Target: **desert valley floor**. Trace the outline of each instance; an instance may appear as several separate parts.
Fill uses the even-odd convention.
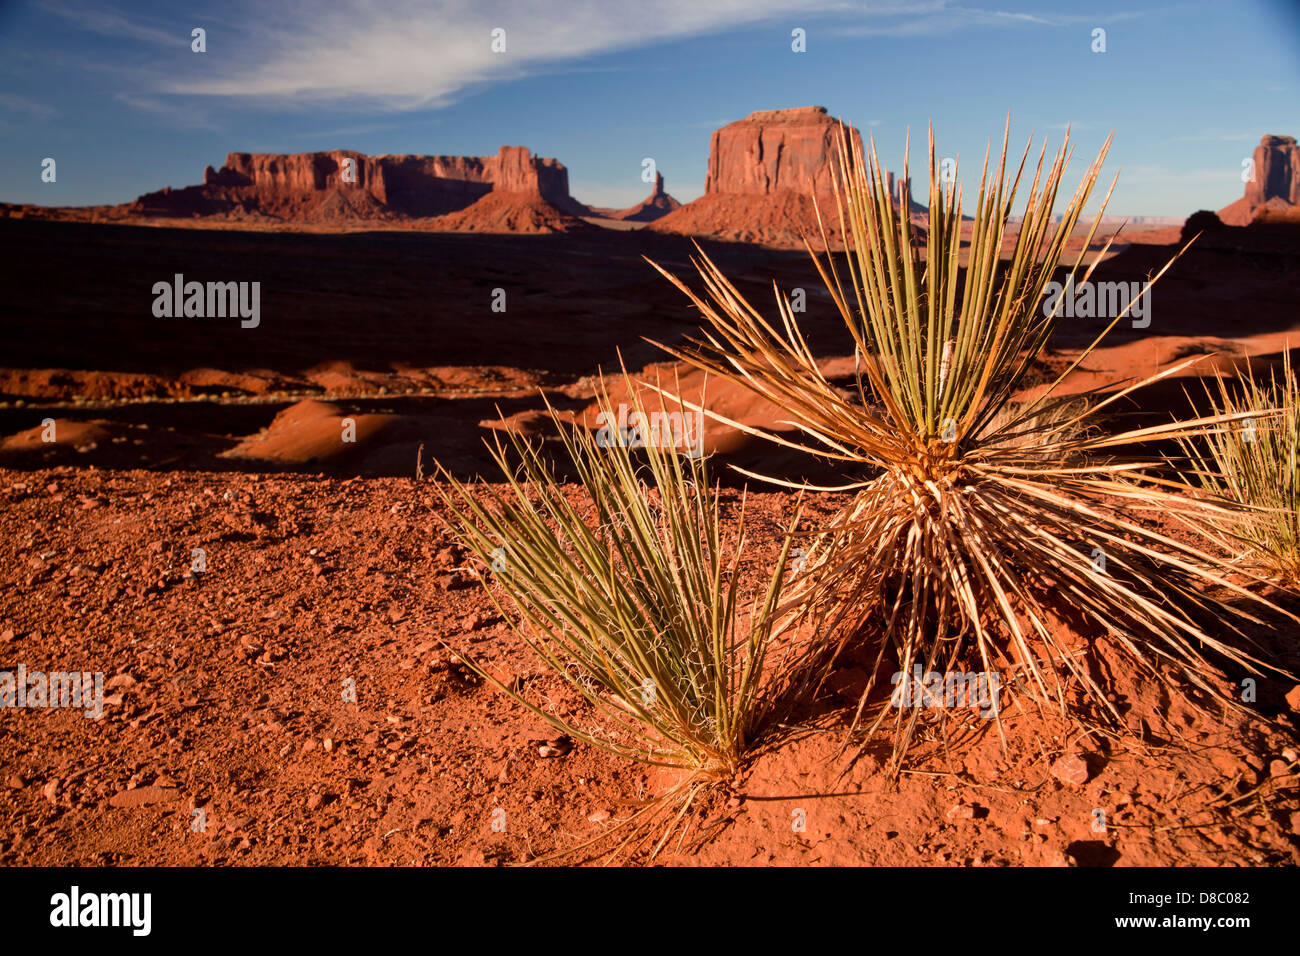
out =
[[[491,473],[480,443],[501,413],[513,428],[541,431],[541,387],[563,413],[589,413],[595,373],[664,360],[642,337],[674,341],[698,327],[686,302],[641,257],[688,276],[689,239],[614,230],[558,236],[270,233],[0,220],[0,248],[10,276],[0,328],[0,660],[104,670],[109,682],[104,717],[27,711],[0,721],[0,864],[518,863],[572,850],[569,860],[595,858],[609,843],[574,849],[614,829],[672,781],[580,746],[538,753],[552,733],[457,662],[453,648],[472,654],[517,687],[583,719],[581,707],[530,657],[474,580],[472,563],[445,534],[431,476],[434,458],[465,480]],[[1129,731],[1008,713],[1006,750],[989,722],[960,716],[931,724],[897,785],[885,777],[876,747],[851,762],[841,751],[864,671],[849,661],[793,738],[693,807],[659,862],[1047,865],[1294,864],[1300,862],[1300,697],[1293,679],[1260,679],[1256,719],[1195,713],[1128,673],[1101,636],[1087,633]],[[1067,383],[1077,391],[1211,351],[1204,375],[1249,357],[1271,363],[1290,347],[1300,286],[1300,232],[1255,225],[1204,235],[1158,286],[1150,328],[1121,328]],[[832,378],[852,372],[851,353],[804,253],[712,242],[704,247],[755,301],[770,303],[771,282],[808,289],[807,329]],[[199,264],[208,279],[251,277],[263,282],[261,326],[242,330],[237,320],[158,320],[149,315],[150,286]],[[797,463],[719,428],[708,433],[730,508],[739,507],[739,482],[727,463],[796,475]],[[1168,258],[1178,230],[1134,230],[1099,277],[1141,281]],[[747,509],[760,544],[749,559],[756,567],[774,553],[792,498],[751,487]],[[1187,376],[1138,395],[1122,412],[1132,420],[1162,420],[1200,386]],[[1297,635],[1281,618],[1255,632],[1278,666],[1300,674]],[[1043,371],[1062,367],[1100,328],[1082,319],[1053,342]],[[771,423],[773,413],[724,394],[737,420]],[[339,446],[340,421],[354,418],[359,441]],[[809,519],[832,512],[833,495],[811,501]],[[192,549],[205,549],[208,570],[189,574]],[[43,420],[55,419],[61,440],[41,442]],[[354,679],[358,702],[341,702],[339,686]],[[490,309],[496,288],[506,289],[506,312]]]

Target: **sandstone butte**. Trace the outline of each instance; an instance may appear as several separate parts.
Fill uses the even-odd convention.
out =
[[[123,205],[68,208],[0,204],[0,217],[87,221],[207,221],[270,228],[408,225],[427,230],[550,233],[593,229],[584,219],[596,217],[648,224],[650,230],[785,247],[801,247],[803,235],[817,244],[820,238],[812,198],[815,194],[832,241],[836,239],[830,181],[840,123],[819,106],[755,112],[712,133],[704,196],[683,206],[665,192],[661,174],[649,198],[626,210],[592,209],[570,196],[567,168],[555,159],[536,157],[524,146],[502,146],[495,156],[368,155],[346,150],[290,154],[230,153],[221,169],[206,168],[202,185],[156,191]],[[1253,153],[1253,175],[1242,198],[1223,208],[1218,215],[1229,226],[1262,221],[1300,221],[1300,151],[1294,137],[1265,135]],[[911,200],[908,185],[897,188],[892,174],[886,174],[891,194],[906,194],[916,227],[924,231],[924,208]],[[861,133],[848,126],[853,141],[861,144]]]
[[[816,243],[819,232],[812,197],[815,193],[828,231],[833,235],[832,163],[836,163],[840,123],[819,106],[755,112],[712,133],[705,195],[653,223],[649,229],[789,247],[801,247],[803,234]],[[850,126],[849,134],[858,147],[862,143],[860,131]],[[891,195],[895,190],[893,174],[886,174]]]
[[[1220,219],[1227,225],[1246,225],[1252,222],[1281,221],[1300,222],[1300,150],[1294,137],[1287,136],[1265,135],[1253,152],[1253,178],[1246,182],[1243,197],[1218,211]]]
[[[681,204],[665,192],[662,175],[657,175],[654,190],[646,200],[626,210],[593,209],[570,196],[567,167],[553,158],[534,157],[526,147],[502,146],[496,156],[368,155],[349,150],[288,154],[229,153],[221,169],[205,168],[202,185],[155,191],[122,205],[69,208],[0,204],[0,217],[93,221],[205,221],[274,228],[300,225],[327,229],[360,225],[407,224],[434,231],[532,232],[568,232],[594,228],[581,220],[593,217],[648,223],[678,208]]]
[[[587,210],[569,196],[567,169],[555,159],[535,157],[525,147],[503,146],[494,157],[392,155],[369,156],[353,151],[282,154],[230,153],[220,171],[206,168],[203,185],[146,194],[127,207],[133,215],[152,217],[218,217],[266,222],[343,223],[350,221],[430,219],[430,227],[452,228],[515,231],[566,231],[583,226],[579,219]]]

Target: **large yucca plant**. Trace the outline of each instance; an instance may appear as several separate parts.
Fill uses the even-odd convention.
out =
[[[1028,375],[1057,325],[1062,303],[1043,299],[1096,182],[1110,141],[1103,146],[1058,219],[1052,213],[1071,151],[1068,136],[1048,166],[1040,150],[1017,229],[1012,206],[1024,183],[1029,146],[1010,174],[1006,134],[991,178],[987,154],[970,220],[964,223],[962,187],[939,182],[931,132],[929,210],[923,238],[910,220],[907,195],[889,196],[873,141],[868,155],[841,135],[835,192],[844,254],[834,254],[822,225],[823,256],[810,251],[860,359],[855,395],[836,390],[821,372],[786,298],[778,292],[779,323],[767,322],[702,252],[695,262],[703,277],[704,295],[660,268],[699,308],[706,336],[666,352],[749,390],[786,411],[793,433],[764,431],[703,411],[748,433],[839,463],[855,500],[832,521],[809,555],[818,599],[858,606],[865,626],[882,634],[875,678],[888,651],[902,674],[966,660],[1037,697],[1072,706],[1063,673],[1118,721],[1116,706],[1052,628],[1060,604],[1090,617],[1095,634],[1111,636],[1147,673],[1166,681],[1162,662],[1176,668],[1175,689],[1215,691],[1207,652],[1252,668],[1258,663],[1228,638],[1242,615],[1209,592],[1248,594],[1226,578],[1220,559],[1141,522],[1139,511],[1218,518],[1232,509],[1147,470],[1162,463],[1133,446],[1187,436],[1246,416],[1237,411],[1114,434],[1093,427],[1110,406],[1144,385],[1180,373],[1192,360],[1085,402],[1058,394],[1059,384],[1136,303],[1130,303],[1060,376],[1035,393],[1025,394]],[[919,711],[895,712],[894,769],[909,745]],[[1105,208],[1104,202],[1067,274],[1079,274]]]
[[[490,446],[505,483],[472,489],[442,470],[447,489],[439,488],[455,535],[483,562],[486,591],[546,667],[594,707],[598,719],[581,726],[534,701],[469,661],[482,676],[564,733],[621,756],[714,779],[729,777],[804,696],[814,691],[830,659],[824,626],[815,637],[812,619],[779,603],[792,541],[787,533],[755,592],[743,578],[741,561],[747,547],[743,498],[735,520],[724,521],[718,490],[710,484],[706,458],[660,440],[669,429],[641,427],[642,440],[603,439],[601,434],[562,424],[552,409],[564,455],[578,475],[581,489],[566,488],[540,446],[514,432]],[[628,398],[642,423],[654,422],[629,381]],[[602,382],[601,405],[616,420]]]
[[[1206,385],[1206,397],[1215,412],[1243,420],[1213,429],[1201,438],[1182,440],[1181,445],[1195,479],[1209,493],[1250,507],[1231,516],[1218,527],[1224,546],[1232,550],[1239,565],[1292,589],[1300,585],[1300,393],[1287,350],[1283,357],[1280,377],[1274,368],[1265,382],[1249,370],[1239,376],[1235,388],[1224,378],[1217,378],[1217,394]]]

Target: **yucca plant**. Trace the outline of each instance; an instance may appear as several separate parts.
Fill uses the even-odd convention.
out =
[[[486,591],[544,665],[594,708],[597,720],[582,726],[531,700],[470,661],[486,679],[562,732],[618,755],[641,762],[682,769],[701,779],[729,778],[805,695],[814,691],[830,659],[824,626],[814,642],[813,621],[805,612],[783,607],[780,598],[792,541],[788,533],[755,592],[741,574],[746,537],[743,499],[736,519],[724,521],[718,488],[710,485],[707,459],[656,440],[663,429],[642,429],[644,441],[603,440],[600,434],[562,424],[552,409],[561,447],[582,487],[566,490],[541,446],[512,431],[490,447],[505,484],[472,489],[441,468],[447,490],[440,488],[454,534],[483,562]],[[642,422],[653,422],[629,381],[629,401]],[[615,419],[602,380],[600,404]]]
[[[939,181],[931,130],[929,208],[924,237],[912,226],[906,195],[890,196],[873,141],[867,154],[841,135],[834,188],[844,254],[832,253],[820,209],[822,256],[808,249],[858,352],[856,395],[838,391],[822,374],[786,297],[777,292],[779,322],[767,322],[701,251],[695,263],[703,278],[703,295],[660,268],[702,315],[705,337],[664,349],[678,359],[750,390],[785,411],[794,432],[770,432],[703,411],[744,431],[840,464],[846,480],[836,489],[779,481],[787,487],[854,491],[854,501],[831,521],[810,552],[807,598],[856,607],[868,632],[881,635],[875,676],[888,655],[902,674],[971,659],[1037,698],[1073,708],[1063,674],[1118,722],[1116,706],[1053,629],[1051,613],[1060,603],[1084,614],[1147,672],[1178,690],[1214,692],[1210,651],[1250,669],[1259,663],[1239,647],[1241,613],[1211,593],[1249,597],[1214,554],[1175,539],[1139,519],[1141,511],[1220,518],[1234,509],[1149,470],[1162,461],[1139,447],[1142,443],[1188,437],[1247,416],[1233,411],[1113,434],[1096,427],[1111,406],[1141,387],[1182,372],[1193,359],[1105,394],[1062,396],[1059,384],[1133,307],[1131,302],[1057,378],[1033,392],[1026,380],[1058,323],[1062,303],[1043,300],[1096,183],[1110,140],[1101,148],[1058,220],[1052,213],[1071,151],[1069,134],[1048,166],[1041,149],[1017,229],[1012,226],[1013,205],[1025,177],[1030,145],[1011,175],[1006,158],[1009,124],[991,178],[987,152],[970,221],[963,223],[963,189]],[[894,713],[893,769],[897,769],[912,739],[919,710],[906,715]],[[1104,201],[1067,275],[1079,274],[1105,209]],[[1161,664],[1171,664],[1181,677],[1168,681]],[[969,241],[967,262],[960,268],[964,235]],[[1004,239],[1013,239],[1009,256],[1000,257]],[[1089,280],[1099,255],[1081,276]]]
[[[1199,439],[1183,439],[1181,446],[1195,480],[1209,493],[1247,505],[1250,510],[1239,512],[1215,528],[1202,529],[1232,551],[1239,565],[1290,588],[1300,587],[1300,393],[1287,350],[1283,357],[1280,377],[1274,368],[1265,382],[1249,370],[1238,376],[1235,388],[1224,378],[1218,378],[1216,392],[1205,386],[1207,400],[1215,412],[1243,419],[1214,429]]]

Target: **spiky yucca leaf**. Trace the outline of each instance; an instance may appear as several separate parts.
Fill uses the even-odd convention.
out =
[[[1059,384],[1133,307],[1130,302],[1066,370],[1024,402],[1011,406],[1057,324],[1061,303],[1045,309],[1043,300],[1094,186],[1110,142],[1104,145],[1056,222],[1051,215],[1070,153],[1069,135],[1046,170],[1040,151],[1018,229],[1011,228],[1012,206],[1024,178],[1029,146],[1009,176],[1006,134],[991,178],[987,153],[969,228],[968,263],[959,270],[963,236],[961,187],[940,184],[931,132],[928,229],[922,240],[910,224],[906,196],[890,197],[874,144],[867,155],[841,135],[835,188],[844,255],[833,255],[823,226],[824,257],[809,250],[859,353],[856,395],[846,396],[827,382],[798,326],[788,299],[778,293],[779,327],[767,322],[702,252],[696,261],[706,288],[702,296],[662,269],[703,315],[705,338],[682,347],[661,346],[677,358],[748,389],[787,411],[793,436],[750,427],[703,411],[744,431],[840,463],[855,500],[834,519],[815,547],[817,599],[854,603],[882,634],[876,673],[889,650],[904,675],[916,664],[953,666],[972,646],[979,666],[1067,708],[1061,672],[1068,673],[1097,704],[1119,719],[1115,706],[1053,629],[1054,610],[1081,611],[1149,673],[1164,681],[1160,662],[1172,663],[1182,676],[1173,686],[1214,692],[1209,650],[1248,668],[1258,665],[1226,632],[1240,636],[1241,612],[1205,593],[1212,588],[1250,595],[1228,579],[1220,558],[1138,521],[1139,510],[1217,518],[1232,512],[1231,504],[1186,495],[1186,486],[1148,474],[1160,461],[1116,452],[1154,440],[1189,436],[1244,416],[1230,413],[1111,434],[1094,427],[1100,413],[1142,386],[1180,373],[1193,359],[1070,409]],[[895,714],[894,769],[910,744],[919,710]],[[1104,202],[1067,274],[1079,273],[1105,207]],[[1014,236],[1012,252],[1002,260],[1003,240]]]
[[[730,530],[722,519],[718,490],[710,485],[706,458],[659,442],[668,429],[645,426],[654,422],[628,380],[628,391],[643,439],[602,441],[602,434],[563,425],[551,409],[564,450],[578,474],[584,492],[575,504],[538,447],[513,431],[490,448],[506,484],[474,491],[440,468],[449,490],[438,489],[454,521],[452,531],[492,571],[484,580],[489,594],[543,663],[598,710],[600,726],[581,728],[505,686],[482,667],[478,672],[559,730],[624,757],[723,778],[735,772],[743,759],[803,695],[814,691],[829,661],[824,631],[812,642],[812,622],[805,612],[783,609],[779,600],[791,544],[788,534],[761,590],[750,598],[742,584],[741,563],[746,544],[744,505]],[[602,380],[600,401],[611,422],[616,419]]]
[[[1280,377],[1271,369],[1268,381],[1258,380],[1250,370],[1241,375],[1234,390],[1223,377],[1217,379],[1217,394],[1206,385],[1206,396],[1216,413],[1246,417],[1241,421],[1214,429],[1200,439],[1184,439],[1181,444],[1195,480],[1210,493],[1249,506],[1251,510],[1235,514],[1219,526],[1241,565],[1288,587],[1300,587],[1300,392],[1287,350],[1284,354]]]

